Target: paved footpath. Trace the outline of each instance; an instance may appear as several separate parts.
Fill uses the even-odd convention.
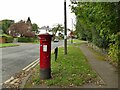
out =
[[[91,51],[89,49],[87,45],[88,44],[82,44],[80,47],[81,50],[88,60],[88,61],[90,64],[93,70],[95,70],[100,77],[101,77],[105,84],[105,85],[100,86],[102,87],[98,86],[97,86],[93,84],[83,85],[82,88],[118,88],[118,73],[115,67],[114,67],[107,62],[102,60],[100,60],[93,55],[95,54]]]

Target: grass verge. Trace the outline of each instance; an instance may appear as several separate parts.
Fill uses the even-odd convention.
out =
[[[85,41],[77,39],[72,39],[73,43],[83,43],[88,41]],[[68,42],[71,42],[70,38],[69,40],[68,38]]]
[[[19,46],[19,45],[12,43],[1,43],[0,46],[0,48],[4,47],[8,47]]]
[[[60,87],[76,87],[80,86],[85,83],[91,82],[97,77],[96,73],[92,70],[86,58],[80,50],[79,48],[74,45],[70,45],[69,47],[68,45],[68,54],[66,55],[64,55],[64,48],[59,48],[58,58],[57,61],[54,61],[54,54],[51,55],[51,65],[52,75],[52,79],[46,80],[40,80],[39,64],[33,71],[33,73],[26,83],[25,88],[38,87],[42,86],[47,87],[57,87],[55,86]]]

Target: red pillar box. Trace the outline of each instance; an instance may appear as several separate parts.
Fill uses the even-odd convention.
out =
[[[40,39],[40,78],[43,79],[47,79],[51,78],[51,60],[50,62],[51,56],[51,41],[52,35],[48,34],[41,34],[39,35],[38,35]]]

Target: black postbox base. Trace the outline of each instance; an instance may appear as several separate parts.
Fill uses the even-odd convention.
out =
[[[40,69],[40,79],[45,80],[46,79],[50,79],[51,77],[51,68],[46,68],[48,69]]]

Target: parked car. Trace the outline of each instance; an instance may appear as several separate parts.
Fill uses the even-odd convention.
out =
[[[54,42],[59,42],[59,39],[54,39]]]

